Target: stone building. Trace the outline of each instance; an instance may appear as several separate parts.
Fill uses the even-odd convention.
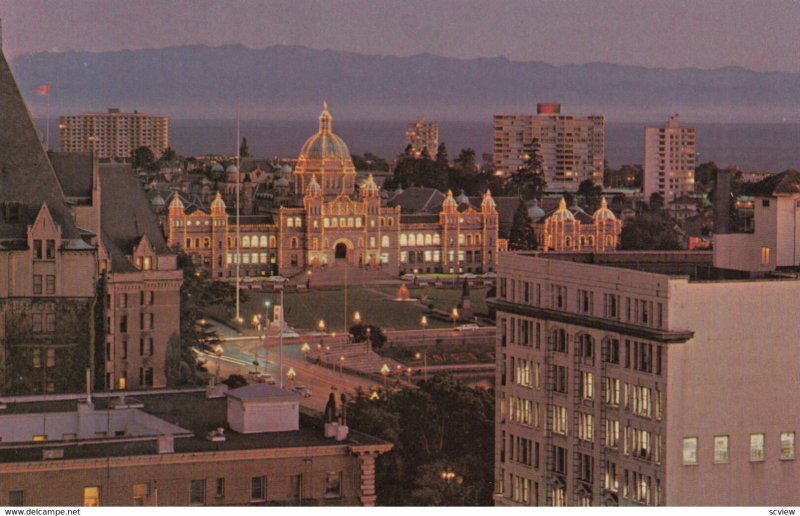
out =
[[[332,131],[332,118],[326,106],[319,118],[319,130],[304,143],[294,171],[294,206],[281,206],[270,214],[249,217],[240,215],[238,228],[222,196],[217,196],[209,207],[185,204],[178,196],[174,196],[168,207],[167,241],[169,246],[179,246],[199,264],[209,269],[214,278],[234,277],[237,261],[237,233],[241,252],[240,271],[242,275],[255,276],[277,273],[288,276],[310,268],[356,267],[395,275],[407,270],[419,269],[431,272],[486,272],[494,270],[498,252],[503,245],[498,238],[498,215],[495,202],[487,190],[479,209],[459,204],[449,191],[438,214],[404,214],[399,206],[384,206],[379,188],[371,176],[357,186],[355,169],[347,144]]]
[[[622,228],[622,223],[608,207],[604,196],[601,201],[601,206],[591,216],[577,206],[568,209],[563,196],[556,210],[534,222],[533,226],[541,250],[550,251],[604,252],[615,251],[619,245]]]

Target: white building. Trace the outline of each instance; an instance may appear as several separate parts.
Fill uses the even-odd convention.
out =
[[[129,113],[110,107],[106,113],[86,113],[79,115],[59,117],[59,149],[65,152],[93,152],[99,158],[129,158],[134,149],[145,146],[158,158],[169,145],[169,118],[150,116],[136,111]]]
[[[651,195],[655,193],[661,194],[666,202],[670,202],[677,198],[694,192],[694,177],[696,162],[696,141],[694,128],[680,126],[679,115],[675,114],[669,118],[665,127],[646,127],[645,132],[644,187],[645,199],[649,200]]]

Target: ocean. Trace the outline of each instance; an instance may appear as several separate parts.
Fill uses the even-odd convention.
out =
[[[800,169],[800,123],[750,124],[689,124],[697,129],[698,162],[714,161],[719,165],[733,165],[745,171],[767,171],[778,172],[790,168]],[[242,121],[240,134],[248,139],[251,155],[262,157],[296,157],[306,139],[317,130],[317,122],[313,121]],[[171,120],[171,145],[180,155],[219,154],[232,154],[236,152],[236,125],[234,120]],[[353,154],[369,152],[388,159],[394,157],[403,151],[405,122],[365,121],[348,121],[334,120],[334,130],[347,142]],[[643,162],[645,124],[606,122],[606,158],[613,168],[625,164],[639,164]],[[483,153],[491,153],[492,137],[491,122],[439,122],[439,140],[446,143],[450,158],[454,159],[462,148],[473,147],[479,159]],[[51,134],[56,134],[55,121],[51,121]]]

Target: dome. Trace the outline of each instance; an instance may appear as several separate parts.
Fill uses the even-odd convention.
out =
[[[211,171],[215,173],[219,173],[224,172],[224,168],[221,163],[217,163],[212,167]]]
[[[151,205],[156,206],[164,206],[165,204],[165,200],[158,194],[156,194],[150,201]]]
[[[180,197],[176,191],[173,195],[173,198],[169,206],[169,208],[177,208],[182,210],[184,209],[184,205],[181,200]]]
[[[456,200],[459,205],[462,204],[470,204],[470,199],[469,201],[468,195],[467,197],[462,189],[458,197],[456,197]]]
[[[484,195],[481,205],[482,210],[491,209],[496,209],[496,203],[491,195],[491,190],[487,189]]]
[[[612,211],[608,208],[606,198],[602,197],[601,201],[601,205],[599,209],[594,212],[593,217],[596,220],[616,220],[616,217]]]
[[[307,192],[312,193],[317,193],[321,191],[321,187],[317,181],[316,179],[316,175],[313,175],[311,179],[306,188]]]
[[[317,133],[309,138],[302,147],[300,154],[300,159],[304,158],[312,160],[319,159],[332,159],[351,160],[350,150],[344,140],[337,135],[332,130],[332,117],[328,111],[326,102],[323,111],[319,118],[319,129]]]
[[[538,221],[544,218],[546,215],[545,211],[535,202],[528,208],[527,212],[530,219],[534,222]]]
[[[233,164],[229,164],[225,170],[226,173],[233,173],[238,172],[238,168]]]
[[[562,197],[560,201],[559,206],[557,210],[553,212],[549,218],[554,221],[574,221],[574,215],[567,209],[566,204],[564,197]]]
[[[454,198],[453,199],[452,191],[450,190],[449,189],[446,198],[443,202],[442,206],[444,207],[448,207],[457,208],[457,204]]]
[[[367,179],[361,185],[361,189],[365,192],[378,192],[379,188],[375,182],[372,174],[370,173]]]

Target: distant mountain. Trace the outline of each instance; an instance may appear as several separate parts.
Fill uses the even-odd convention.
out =
[[[374,56],[293,46],[274,46],[256,51],[237,44],[217,47],[187,46],[137,51],[40,53],[20,56],[12,61],[13,70],[37,117],[45,115],[44,98],[32,95],[37,84],[52,83],[52,115],[118,107],[185,119],[234,118],[238,98],[244,119],[306,120],[319,114],[322,100],[329,102],[334,118],[354,120],[411,120],[420,114],[435,120],[490,120],[493,113],[532,113],[537,102],[561,101],[563,113],[604,114],[609,120],[663,122],[669,114],[679,112],[686,121],[727,122],[757,122],[800,121],[800,73],[762,73],[732,66],[712,70],[650,68],[598,63],[556,66],[540,62],[513,62],[505,58],[455,59],[426,54],[407,57]]]

